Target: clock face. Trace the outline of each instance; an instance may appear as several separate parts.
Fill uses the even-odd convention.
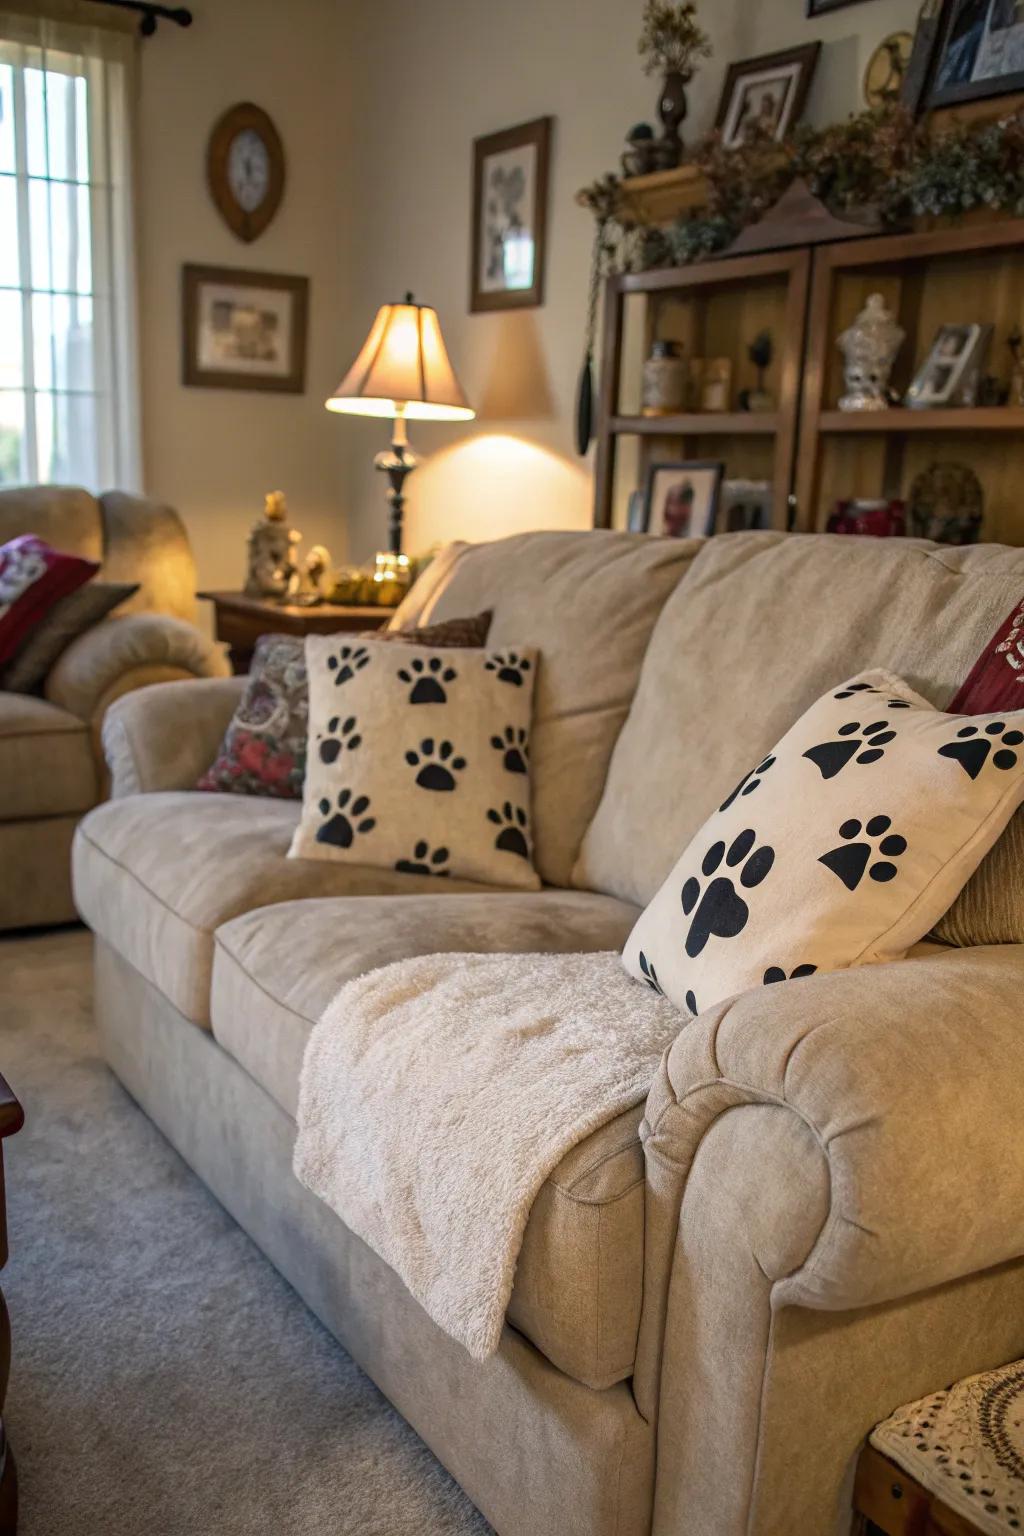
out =
[[[238,133],[231,143],[228,154],[227,175],[229,186],[241,209],[247,213],[255,212],[266,196],[270,177],[270,155],[266,144],[255,129],[247,128]]]
[[[212,199],[227,224],[240,240],[251,241],[259,237],[274,217],[281,203],[285,181],[284,153],[279,134],[267,113],[253,103],[241,102],[225,111],[212,128],[207,150],[207,180]]]

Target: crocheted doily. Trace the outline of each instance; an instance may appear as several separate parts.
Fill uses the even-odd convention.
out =
[[[1024,1360],[963,1380],[951,1388],[902,1407],[870,1434],[870,1443],[951,1508],[969,1519],[981,1531],[997,1536],[1024,1531]]]

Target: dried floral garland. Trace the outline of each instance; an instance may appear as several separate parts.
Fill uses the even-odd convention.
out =
[[[978,208],[1024,216],[1024,110],[999,121],[956,124],[932,135],[902,107],[890,105],[867,111],[819,131],[803,127],[783,144],[757,132],[735,149],[726,149],[715,133],[697,150],[696,161],[710,189],[707,206],[667,227],[623,227],[615,216],[619,186],[617,178],[608,176],[580,196],[598,217],[602,230],[602,261],[605,271],[647,269],[658,266],[685,265],[725,250],[745,227],[757,222],[797,177],[803,177],[817,196],[839,215],[868,210],[890,227],[916,216],[957,217]]]

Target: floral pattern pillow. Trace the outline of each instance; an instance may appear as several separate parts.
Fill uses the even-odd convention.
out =
[[[213,764],[198,782],[197,789],[212,792],[226,792],[301,800],[305,781],[309,695],[304,638],[273,634],[260,637],[254,653],[248,683]],[[459,618],[416,630],[390,632],[373,638],[407,644],[482,647],[486,642],[492,615],[487,612],[468,618]]]

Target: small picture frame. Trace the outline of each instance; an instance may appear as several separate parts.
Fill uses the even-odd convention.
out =
[[[912,409],[930,409],[974,404],[994,330],[991,325],[947,325],[940,326],[927,357],[914,379],[905,398],[905,404]]]
[[[475,313],[541,306],[543,302],[546,243],[546,222],[552,117],[544,117],[507,130],[476,139],[473,146],[470,311]]]
[[[777,141],[783,140],[802,115],[821,48],[820,41],[731,64],[726,75],[716,123],[724,148],[738,148],[754,127],[765,130]]]
[[[642,531],[652,536],[686,538],[711,535],[715,529],[724,465],[721,461],[654,462],[649,466],[642,508]]]
[[[730,479],[722,482],[712,528],[708,529],[709,534],[772,529],[773,487],[771,481]]]
[[[927,49],[930,53],[928,80],[923,105],[928,110],[1024,92],[1024,0],[926,0],[918,30],[920,42],[919,57]]]
[[[303,394],[305,386],[309,283],[306,277],[185,264],[182,279],[183,379],[185,386]]]

